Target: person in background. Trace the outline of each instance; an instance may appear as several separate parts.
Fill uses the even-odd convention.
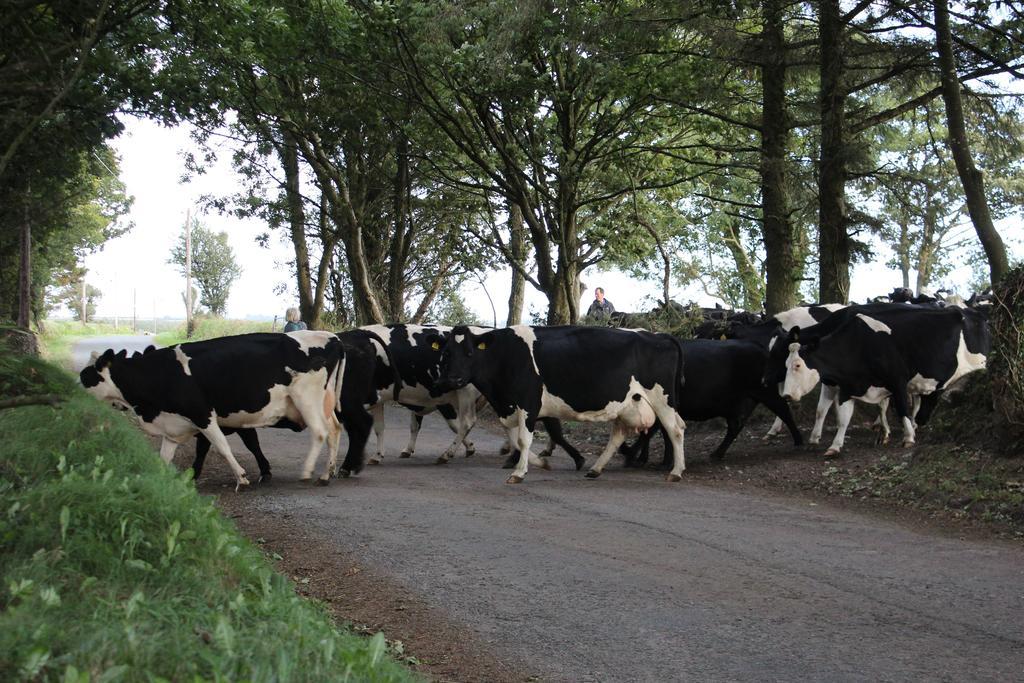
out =
[[[285,316],[287,323],[284,325],[283,332],[288,332],[302,330],[306,330],[307,326],[300,318],[299,310],[293,307],[287,309]]]
[[[595,299],[590,306],[586,315],[594,318],[606,318],[615,311],[613,304],[605,297],[603,288],[597,287],[595,290]]]

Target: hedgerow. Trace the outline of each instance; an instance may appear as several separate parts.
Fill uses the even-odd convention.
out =
[[[67,376],[37,360],[5,357],[0,360],[0,388],[31,394],[62,392],[68,399],[59,406],[28,406],[0,412],[0,680],[127,681],[192,680],[299,681],[347,680],[404,681],[411,675],[387,656],[384,637],[365,638],[335,628],[323,608],[296,595],[294,589],[209,501],[197,494],[188,477],[163,464],[143,436],[122,416],[84,394]]]

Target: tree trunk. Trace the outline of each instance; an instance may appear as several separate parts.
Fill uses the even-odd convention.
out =
[[[20,251],[20,264],[18,286],[19,300],[17,321],[18,327],[29,329],[31,321],[31,296],[32,292],[31,283],[31,251],[32,247],[31,238],[31,227],[29,205],[27,199],[28,193],[26,190],[26,201],[23,208],[23,220],[21,228]]]
[[[934,202],[929,199],[925,211],[922,228],[922,233],[917,261],[917,279],[916,292],[919,296],[925,287],[929,284],[934,263],[936,250],[936,227],[938,219],[938,210]],[[931,187],[928,187],[928,196],[931,197]]]
[[[767,316],[796,306],[800,276],[795,251],[794,228],[790,216],[785,157],[789,134],[785,97],[786,73],[784,28],[782,18],[782,3],[778,0],[766,0],[762,3],[764,15],[762,66],[763,111],[761,126],[761,151],[762,231],[766,257],[765,261],[766,281],[764,308]]]
[[[819,302],[824,303],[847,303],[849,295],[850,277],[849,271],[850,242],[847,230],[847,211],[845,193],[847,174],[846,126],[845,107],[847,95],[844,83],[845,57],[843,30],[839,0],[823,0],[819,6],[821,64],[820,69],[820,104],[821,142],[818,189],[819,197]]]
[[[290,234],[294,249],[300,314],[302,320],[311,323],[320,316],[315,306],[310,273],[309,253],[306,239],[305,212],[300,187],[300,176],[298,152],[297,146],[291,136],[285,133],[285,143],[279,148],[285,179],[285,191],[288,213]]]
[[[899,228],[900,232],[898,250],[898,256],[902,279],[902,288],[909,288],[909,272],[911,267],[910,260],[910,252],[909,219],[906,213],[901,211],[899,218]]]
[[[942,94],[947,116],[948,143],[965,193],[969,214],[989,262],[991,282],[994,286],[1006,273],[1009,267],[1005,245],[993,224],[985,192],[983,174],[975,165],[968,142],[962,105],[960,85],[957,75],[957,66],[953,50],[948,5],[948,0],[935,0],[935,30]]]
[[[405,266],[412,240],[413,230],[409,216],[409,198],[411,190],[408,155],[408,139],[403,132],[399,131],[396,146],[396,171],[393,184],[394,230],[389,249],[388,286],[387,298],[388,304],[388,316],[390,320],[396,322],[404,319],[405,281]]]
[[[509,248],[513,260],[519,263],[525,263],[526,253],[526,244],[522,210],[517,203],[508,202]],[[521,272],[513,267],[508,307],[508,315],[506,324],[510,326],[521,324],[525,295],[525,279]]]

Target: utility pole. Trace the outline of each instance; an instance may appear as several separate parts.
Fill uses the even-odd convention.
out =
[[[136,306],[137,302],[137,292],[136,288],[133,288],[133,296],[132,319],[132,329],[133,333],[137,333],[137,310]]]
[[[81,307],[80,320],[84,325],[87,321],[87,311],[86,280],[85,273],[83,270],[81,290]]]
[[[186,284],[185,297],[186,309],[186,338],[191,338],[193,334],[192,296],[191,277],[191,265],[192,261],[191,248],[191,221],[190,210],[187,210],[186,216],[185,231]]]

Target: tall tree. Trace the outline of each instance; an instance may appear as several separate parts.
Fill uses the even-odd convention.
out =
[[[947,116],[948,142],[965,192],[968,210],[976,231],[988,258],[992,284],[998,282],[1009,268],[1005,245],[993,224],[986,195],[983,174],[976,166],[968,143],[956,61],[950,24],[948,0],[934,0],[935,34],[942,94]]]
[[[192,278],[200,293],[199,304],[205,306],[212,315],[222,317],[225,313],[231,286],[243,272],[236,260],[226,232],[215,233],[204,226],[196,219],[192,219],[191,242],[191,256]],[[184,229],[180,239],[173,249],[168,262],[181,268],[183,275],[186,262],[186,239]]]

